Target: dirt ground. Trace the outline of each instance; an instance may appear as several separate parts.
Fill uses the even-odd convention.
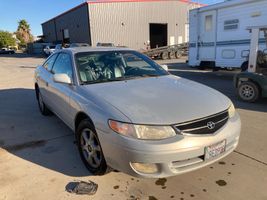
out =
[[[231,98],[236,106],[242,120],[242,130],[240,143],[236,151],[221,161],[197,171],[165,179],[137,179],[119,172],[112,172],[102,176],[93,176],[86,170],[81,161],[76,147],[73,133],[55,116],[45,117],[40,114],[36,103],[33,87],[33,73],[36,65],[42,63],[44,59],[20,54],[13,56],[0,56],[0,182],[0,200],[15,200],[44,199],[59,200],[63,199],[128,200],[140,199],[149,200],[165,200],[169,199],[182,200],[196,199],[201,200],[267,200],[267,132],[265,123],[267,122],[267,100],[262,100],[255,104],[242,103],[237,100],[232,84],[232,78],[235,72],[224,72],[199,71],[186,67],[183,60],[176,60],[169,63],[171,73],[206,84],[219,90]],[[91,180],[98,184],[98,189],[95,195],[91,196],[71,194],[66,191],[68,184],[81,180]]]

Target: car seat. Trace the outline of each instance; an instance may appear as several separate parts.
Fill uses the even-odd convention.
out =
[[[95,73],[89,65],[85,64],[84,65],[80,65],[79,70],[80,78],[82,82],[87,82],[96,80],[95,75]]]
[[[105,77],[109,79],[112,78],[112,79],[122,77],[124,76],[125,72],[123,64],[120,59],[117,59],[113,60],[113,59],[106,62],[106,66],[104,70],[103,69],[104,75]]]

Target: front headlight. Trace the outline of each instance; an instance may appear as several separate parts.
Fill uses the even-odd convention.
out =
[[[233,104],[232,102],[228,110],[229,118],[233,117],[234,116],[236,111],[235,112],[235,108]]]
[[[137,125],[110,120],[109,121],[109,125],[112,130],[116,132],[125,136],[139,139],[148,140],[157,140],[169,138],[175,136],[176,134],[175,130],[170,126],[162,126],[142,125]]]

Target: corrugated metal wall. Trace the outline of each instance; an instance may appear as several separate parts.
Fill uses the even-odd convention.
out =
[[[183,42],[186,40],[186,25],[188,22],[188,11],[198,5],[181,2],[177,0],[177,1],[131,2],[102,2],[104,3],[89,2],[88,7],[86,3],[85,3],[43,24],[43,32],[46,42],[58,42],[63,40],[63,35],[62,31],[65,29],[69,29],[70,42],[85,42],[89,43],[92,41],[93,47],[98,42],[111,42],[116,45],[125,46],[139,50],[140,49],[145,49],[149,40],[149,23],[157,23],[168,24],[168,45],[171,41],[175,44]],[[88,11],[89,13],[89,20],[88,17]]]
[[[54,20],[51,20],[43,24],[42,25],[43,32],[44,38],[45,41],[51,43],[55,41],[56,39],[56,33],[55,29]]]
[[[63,39],[63,35],[62,31],[63,29],[67,29],[69,30],[70,42],[73,43],[85,42],[90,43],[90,35],[88,17],[88,8],[87,4],[84,4],[84,5],[66,14],[61,16],[56,19],[57,35],[58,40],[62,40]]]
[[[69,30],[70,42],[73,43],[85,42],[90,43],[90,37],[88,13],[88,8],[87,4],[83,4],[83,5],[71,11],[61,15],[47,22],[42,25],[43,29],[43,33],[45,37],[45,42],[59,42],[63,40],[63,32],[64,28]],[[55,33],[55,29],[56,31],[56,36]]]
[[[188,15],[188,10],[196,6],[194,5],[177,1],[160,1],[158,2],[128,2],[100,3],[89,3],[90,26],[91,30],[92,44],[94,45],[98,42],[112,42],[116,45],[127,46],[136,49],[145,49],[146,47],[145,43],[149,40],[149,23],[168,23],[168,44],[170,44],[170,38],[174,37],[176,43],[185,41],[185,31]]]

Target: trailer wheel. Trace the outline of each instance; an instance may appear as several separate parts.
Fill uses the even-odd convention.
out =
[[[170,59],[175,59],[176,58],[175,53],[176,52],[172,51],[168,53],[169,60]]]
[[[246,82],[242,82],[238,87],[238,95],[241,100],[248,102],[254,102],[258,100],[260,95],[260,90],[258,86],[254,83],[250,81],[244,81]]]
[[[162,52],[161,55],[161,59],[163,60],[167,60],[169,56],[168,53],[169,52]]]
[[[175,52],[175,56],[177,59],[181,58],[182,54],[178,51]]]

